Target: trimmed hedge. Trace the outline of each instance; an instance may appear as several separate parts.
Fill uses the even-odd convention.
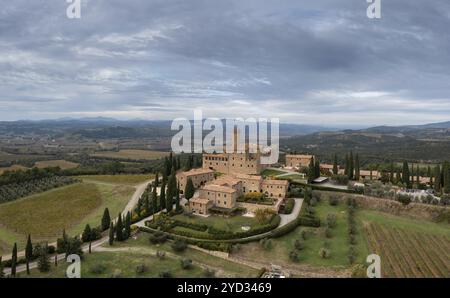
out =
[[[287,202],[284,209],[284,214],[291,214],[294,208],[295,204],[295,200],[293,198],[289,198],[287,201]]]

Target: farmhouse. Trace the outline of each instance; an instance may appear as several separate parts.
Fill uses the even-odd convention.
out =
[[[177,180],[180,186],[180,192],[183,193],[189,178],[191,179],[195,188],[198,188],[203,185],[210,181],[214,180],[214,171],[209,169],[192,169],[192,170],[185,172],[181,172],[176,175]]]
[[[289,167],[299,168],[302,167],[308,167],[311,161],[314,157],[313,155],[299,155],[287,154],[286,157],[286,166]]]

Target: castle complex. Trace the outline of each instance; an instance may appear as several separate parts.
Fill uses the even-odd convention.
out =
[[[202,169],[195,169],[185,172],[181,172],[177,174],[177,178],[181,192],[185,189],[188,179],[191,179],[197,191],[194,197],[189,200],[189,210],[194,213],[204,215],[208,214],[211,208],[231,210],[238,206],[238,198],[250,193],[258,193],[277,202],[281,201],[286,197],[289,184],[287,180],[264,179],[259,173],[268,166],[261,164],[261,158],[264,153],[261,153],[258,146],[253,144],[246,144],[244,152],[239,153],[237,149],[238,133],[237,129],[234,130],[234,150],[230,153],[215,153],[203,154],[203,165]],[[249,149],[252,146],[256,146],[256,153],[251,153]],[[221,175],[215,180],[215,172]]]

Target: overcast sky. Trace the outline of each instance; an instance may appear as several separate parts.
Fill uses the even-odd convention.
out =
[[[382,18],[377,21],[366,17],[367,0],[157,0],[82,0],[81,19],[73,20],[66,18],[66,0],[0,0],[0,120],[33,119],[100,116],[117,118],[170,119],[181,116],[192,118],[194,108],[203,108],[205,117],[279,117],[282,122],[329,125],[348,125],[415,124],[450,120],[450,1],[382,0]]]

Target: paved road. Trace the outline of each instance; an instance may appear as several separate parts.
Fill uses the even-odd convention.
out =
[[[153,179],[145,182],[136,186],[136,190],[133,194],[130,200],[124,209],[122,213],[124,216],[129,211],[131,212],[146,189],[147,185],[153,181]],[[91,244],[91,249],[98,247],[105,243],[109,240],[109,236],[106,236],[96,241]],[[16,268],[16,272],[18,273],[26,271],[26,265],[21,265]],[[19,251],[18,254],[18,258],[25,256],[25,251]],[[30,265],[30,269],[37,267],[37,262],[31,262]],[[65,259],[65,254],[61,254],[57,257],[59,261]],[[3,257],[4,261],[11,259],[11,254]],[[89,245],[85,245],[83,248],[83,251],[89,251]],[[4,270],[5,274],[8,275],[10,274],[10,268]],[[48,244],[51,245],[56,246],[56,242]]]
[[[279,227],[281,227],[296,219],[297,218],[299,214],[303,203],[303,199],[297,198],[295,198],[295,204],[292,212],[290,213],[292,214],[280,214],[281,219]]]

